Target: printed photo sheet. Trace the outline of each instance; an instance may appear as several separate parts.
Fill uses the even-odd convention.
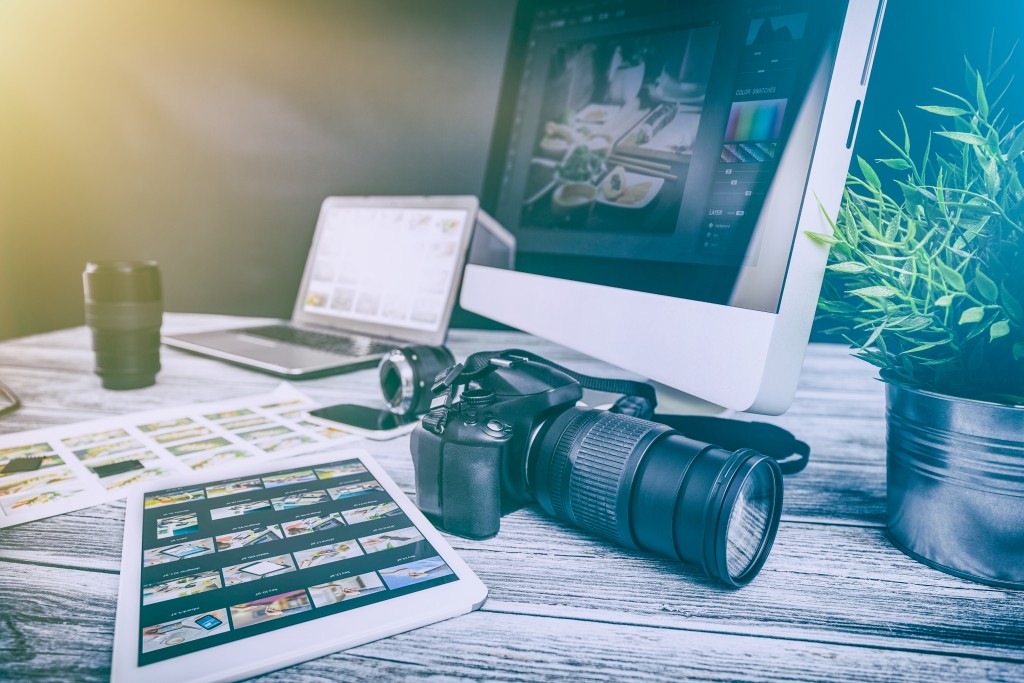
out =
[[[196,470],[228,470],[232,464],[255,462],[319,450],[329,443],[333,444],[359,439],[347,432],[305,420],[306,412],[316,406],[313,400],[284,382],[273,392],[233,400],[169,408],[32,431],[0,436],[0,528],[84,508],[124,497],[132,486]]]

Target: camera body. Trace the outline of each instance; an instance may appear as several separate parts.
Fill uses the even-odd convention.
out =
[[[533,501],[528,478],[528,454],[538,432],[547,421],[574,406],[582,397],[582,387],[577,381],[556,369],[520,358],[492,358],[493,370],[469,383],[457,401],[452,404],[441,433],[437,434],[419,424],[413,432],[411,448],[416,474],[417,505],[429,519],[451,533],[471,538],[485,538],[498,534],[501,516]]]
[[[584,388],[624,394],[635,399],[653,398],[653,388],[635,382],[586,377],[525,351],[507,350],[503,352],[481,352],[439,374],[431,390],[436,395],[430,409],[413,432],[411,443],[419,508],[432,522],[449,532],[469,538],[487,538],[498,533],[502,515],[534,502],[549,515],[627,548],[641,549],[702,567],[709,575],[733,587],[747,584],[761,569],[776,535],[783,499],[782,472],[774,459],[750,448],[728,449],[688,437],[664,423],[645,420],[628,413],[619,401],[614,412],[578,406]]]

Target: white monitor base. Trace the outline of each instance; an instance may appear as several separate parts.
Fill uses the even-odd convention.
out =
[[[730,411],[726,408],[652,380],[647,381],[656,388],[658,402],[657,413],[671,415],[687,415],[720,416]]]

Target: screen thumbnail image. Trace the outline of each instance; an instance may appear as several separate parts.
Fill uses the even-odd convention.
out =
[[[280,540],[284,537],[280,526],[275,524],[235,532],[228,534],[216,536],[216,551],[221,552],[237,548],[249,547],[255,545]]]
[[[207,486],[206,491],[208,498],[212,499],[218,497],[257,490],[263,490],[262,482],[259,477],[240,481],[220,483]]]
[[[146,653],[230,631],[226,609],[219,609],[208,612],[204,612],[188,617],[177,619],[146,627],[142,629],[142,652]]]
[[[156,524],[157,538],[161,539],[184,535],[195,532],[199,530],[197,513],[189,512],[158,518]]]
[[[340,463],[330,464],[315,468],[316,475],[321,479],[329,479],[363,473],[367,471],[365,467],[357,460],[351,460]]]
[[[384,492],[383,488],[376,480],[331,488],[326,489],[333,500],[337,500],[370,492]]]
[[[282,523],[282,527],[286,536],[290,538],[296,536],[333,529],[344,525],[344,522],[338,513],[332,513],[327,515],[314,516],[298,520],[292,522]]]
[[[232,586],[264,578],[292,572],[297,569],[289,554],[277,556],[225,567],[222,569],[225,586]]]
[[[378,552],[403,546],[425,540],[422,534],[414,527],[409,527],[404,529],[382,533],[360,538],[359,542],[368,554]]]
[[[297,590],[263,598],[231,606],[230,611],[232,622],[236,629],[254,625],[295,614],[310,611],[312,606],[305,590]]]
[[[219,508],[211,509],[211,519],[216,520],[245,515],[252,514],[263,511],[269,511],[271,507],[269,501],[251,501],[247,502],[239,503]]]
[[[301,470],[297,471],[271,474],[263,477],[264,486],[269,489],[282,486],[313,481],[318,479],[312,470]]]
[[[452,574],[453,572],[438,555],[430,558],[415,561],[380,570],[380,575],[389,589],[396,589]]]
[[[198,486],[162,492],[146,495],[144,506],[147,509],[182,503],[197,500],[201,500],[205,499],[205,490]]]
[[[306,569],[363,555],[363,551],[355,541],[345,541],[299,551],[293,553],[299,569]]]
[[[360,575],[309,587],[309,592],[316,607],[322,607],[386,590],[380,579],[374,572]]]
[[[271,499],[274,510],[278,512],[311,505],[326,503],[331,501],[326,491],[319,490],[310,492],[296,493],[281,497]]]
[[[145,550],[143,554],[143,566],[148,567],[177,561],[182,559],[196,557],[214,553],[214,542],[212,538],[205,538],[178,544],[174,544]]]
[[[403,514],[395,502],[388,502],[387,503],[368,505],[355,508],[351,510],[342,512],[343,517],[348,524],[356,524],[367,521],[371,521]]]
[[[189,596],[221,588],[222,584],[220,573],[216,571],[207,571],[166,581],[144,585],[142,589],[142,599],[143,605],[148,605]]]

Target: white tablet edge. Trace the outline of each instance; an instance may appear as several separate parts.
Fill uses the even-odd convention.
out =
[[[262,463],[243,469],[233,469],[222,476],[212,473],[163,480],[135,490],[128,496],[117,607],[111,677],[113,682],[145,679],[149,683],[158,683],[187,680],[199,683],[237,680],[286,667],[471,612],[481,607],[487,595],[486,587],[365,449],[346,449],[332,454],[323,453]],[[297,469],[358,457],[458,577],[456,581],[377,603],[368,605],[143,666],[138,666],[140,623],[143,495],[148,492],[285,470]],[[324,636],[330,625],[343,635]],[[263,657],[262,653],[276,651],[282,653]]]

